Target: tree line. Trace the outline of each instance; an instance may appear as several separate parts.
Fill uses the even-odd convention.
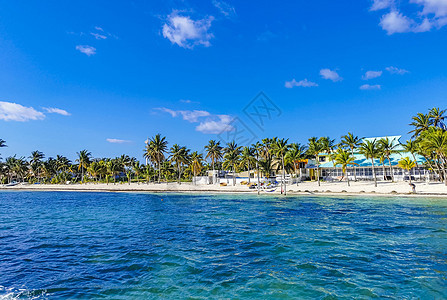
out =
[[[184,181],[189,181],[198,176],[205,176],[209,170],[224,170],[226,175],[231,175],[234,186],[236,182],[236,173],[244,171],[257,174],[258,184],[261,177],[271,177],[282,174],[281,191],[286,192],[286,174],[301,179],[301,165],[307,159],[315,159],[315,180],[320,184],[321,176],[319,158],[324,152],[336,168],[340,168],[349,185],[348,168],[353,170],[354,180],[357,180],[355,171],[358,166],[354,154],[359,153],[371,162],[374,181],[377,187],[376,168],[382,168],[385,180],[395,181],[391,156],[399,151],[399,144],[387,137],[379,139],[363,139],[349,132],[340,138],[339,142],[328,137],[311,137],[306,144],[290,143],[288,139],[275,137],[263,139],[249,146],[242,146],[233,141],[225,144],[211,139],[201,152],[193,151],[185,146],[174,144],[169,149],[167,138],[158,133],[147,141],[143,153],[146,163],[142,164],[137,158],[124,155],[114,158],[93,158],[91,152],[84,150],[77,152],[76,160],[72,162],[67,157],[60,155],[46,159],[41,151],[33,151],[28,158],[12,156],[0,163],[0,179],[3,184],[12,181],[36,183],[97,182],[107,183],[128,182],[146,183],[153,182],[176,182],[180,184]],[[412,138],[402,144],[404,151],[412,157],[403,157],[397,166],[409,172],[413,167],[424,167],[436,174],[436,178],[447,183],[447,134],[445,122],[445,111],[435,107],[424,114],[419,112],[410,122]],[[424,157],[424,162],[422,166],[418,164],[417,156]],[[6,142],[0,138],[0,147],[6,147]],[[388,168],[390,176],[386,176]],[[211,183],[215,183],[214,175]],[[249,175],[248,182],[252,180]]]

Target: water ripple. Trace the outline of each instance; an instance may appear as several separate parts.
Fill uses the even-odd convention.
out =
[[[305,197],[263,197],[231,195],[166,195],[146,194],[34,192],[0,192],[0,299],[74,299],[97,298],[124,299],[192,298],[197,299],[245,298],[252,299],[269,298],[273,299],[406,298],[423,298],[438,299],[447,297],[447,201],[438,199]]]

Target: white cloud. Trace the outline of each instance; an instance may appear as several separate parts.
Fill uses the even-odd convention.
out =
[[[93,46],[83,45],[77,45],[76,48],[76,50],[80,51],[82,53],[87,54],[85,55],[90,56],[96,54],[96,48],[92,47]]]
[[[306,79],[302,80],[298,82],[294,79],[291,81],[287,81],[285,82],[285,86],[286,88],[301,87],[314,87],[318,86],[318,84],[314,82],[309,81]]]
[[[217,116],[218,120],[208,120],[201,122],[200,123],[196,128],[196,130],[205,134],[218,134],[223,132],[234,131],[234,127],[230,124],[233,120],[232,116],[226,115],[219,115]]]
[[[132,141],[119,139],[111,138],[107,138],[106,141],[110,143],[122,144],[126,143],[130,143]]]
[[[99,31],[105,32],[104,31],[104,29],[102,27],[96,26],[94,28]]]
[[[359,89],[364,90],[379,90],[381,89],[381,85],[373,85],[365,84],[359,87],[361,88]]]
[[[397,11],[392,11],[387,14],[386,14],[381,18],[380,25],[387,33],[389,35],[396,33],[402,33],[411,31],[414,21],[409,18],[405,16],[401,13]]]
[[[163,26],[162,32],[164,37],[170,40],[172,44],[176,44],[181,47],[191,49],[197,45],[202,45],[206,47],[210,47],[210,39],[213,38],[213,34],[208,32],[209,29],[214,18],[211,16],[207,18],[199,20],[193,20],[188,16],[179,15],[178,12],[174,11],[167,18],[167,22]]]
[[[418,5],[416,12],[413,13],[411,17],[406,16],[397,10],[394,0],[374,0],[373,5],[370,10],[379,10],[389,8],[389,12],[383,15],[380,22],[380,26],[390,35],[397,33],[403,33],[410,32],[417,33],[430,31],[433,28],[440,28],[447,25],[447,0],[409,0],[409,2]]]
[[[43,109],[49,113],[54,113],[66,116],[70,116],[71,114],[65,110],[57,108],[45,108]]]
[[[381,71],[367,71],[362,77],[363,80],[367,80],[375,78],[382,76],[383,72]]]
[[[385,68],[389,73],[394,74],[402,75],[408,73],[409,73],[409,71],[404,69],[400,69],[396,67],[390,66]]]
[[[26,107],[16,103],[0,101],[0,120],[11,121],[18,121],[23,122],[31,120],[42,120],[46,117],[43,113],[38,111],[31,107]]]
[[[422,14],[424,15],[428,15],[432,14],[437,18],[447,16],[447,1],[445,0],[411,0],[410,2],[422,5],[423,9]]]
[[[322,77],[322,78],[331,80],[334,82],[343,80],[343,78],[335,71],[328,69],[322,69],[321,71],[320,69],[320,74]]]
[[[102,34],[91,32],[90,34],[95,37],[95,39],[99,40],[103,40],[107,39],[107,36],[106,36]]]
[[[371,11],[375,11],[385,9],[393,6],[394,2],[393,0],[373,0],[373,4],[371,8],[370,9]]]
[[[236,12],[234,7],[227,3],[223,1],[215,0],[213,0],[213,4],[224,16],[228,17],[232,17],[236,15]]]
[[[203,117],[207,117],[211,115],[209,112],[200,110],[195,110],[191,111],[187,110],[174,110],[167,108],[164,107],[160,108],[156,108],[159,110],[168,113],[173,117],[178,117],[176,116],[181,115],[183,119],[187,121],[192,123],[194,122],[198,122],[198,118]]]
[[[187,111],[185,110],[173,110],[165,107],[156,109],[165,112],[169,114],[173,117],[182,116],[183,120],[187,121],[191,123],[199,123],[196,127],[196,131],[198,131],[207,134],[217,134],[222,132],[231,131],[235,129],[230,125],[233,119],[230,115],[218,115],[212,114],[206,111],[200,110]]]

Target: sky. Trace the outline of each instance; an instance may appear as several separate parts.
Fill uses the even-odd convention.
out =
[[[210,138],[220,140],[224,143],[234,139],[242,145],[267,137],[279,136],[293,142],[306,143],[310,136],[327,136],[338,139],[349,131],[361,137],[403,135],[403,139],[409,138],[411,116],[434,107],[446,108],[447,98],[447,0],[280,1],[232,1],[228,0],[176,1],[8,1],[0,0],[0,138],[6,140],[8,147],[0,149],[2,159],[15,154],[28,157],[33,150],[43,151],[48,158],[60,154],[74,160],[78,151],[88,149],[94,157],[114,157],[124,153],[141,159],[146,139],[159,133],[167,137],[170,146],[176,143],[201,152]]]

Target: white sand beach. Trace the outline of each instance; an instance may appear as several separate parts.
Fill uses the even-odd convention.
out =
[[[400,195],[423,196],[436,196],[447,197],[447,187],[442,183],[425,183],[415,182],[416,194],[411,193],[412,190],[408,182],[379,182],[376,188],[373,182],[351,182],[351,186],[347,186],[346,182],[321,182],[320,186],[315,182],[304,182],[302,183],[287,186],[287,192],[289,195],[298,194],[320,194],[324,195],[331,194],[362,195]],[[152,183],[148,184],[144,183],[99,184],[91,183],[85,184],[70,184],[66,185],[48,184],[20,184],[13,186],[0,186],[1,190],[21,190],[44,191],[98,191],[121,192],[169,192],[214,193],[249,193],[256,194],[257,190],[250,189],[244,185],[229,186],[209,185],[194,185],[190,183],[183,183],[180,185],[176,183]],[[273,190],[261,190],[261,194],[280,194],[280,186]]]

